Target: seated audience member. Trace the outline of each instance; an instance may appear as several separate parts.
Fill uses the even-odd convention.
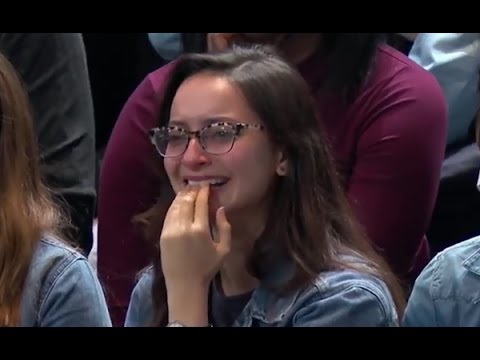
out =
[[[408,302],[403,322],[404,326],[411,327],[480,327],[480,236],[454,245],[437,254],[424,270],[416,281]]]
[[[150,239],[160,251],[153,261],[154,265],[143,274],[134,290],[125,326],[215,326],[224,327],[277,326],[282,327],[323,326],[397,326],[404,299],[401,288],[385,263],[358,229],[351,215],[324,138],[308,88],[301,75],[267,48],[257,46],[250,48],[235,47],[226,53],[184,55],[176,63],[167,82],[157,127],[151,130],[151,139],[159,154],[158,166],[173,191],[170,206],[162,199],[140,219],[146,223]]]
[[[54,204],[50,193],[41,181],[41,172],[39,168],[39,154],[33,128],[29,100],[13,67],[4,57],[0,56],[0,228],[0,326],[48,327],[111,326],[106,302],[101,286],[86,258],[66,242],[62,236],[62,230],[67,224]]]
[[[54,193],[55,197],[71,220],[73,225],[68,231],[68,235],[81,249],[84,254],[88,256],[93,244],[92,228],[94,209],[96,205],[96,162],[94,113],[84,44],[80,33],[0,33],[0,52],[12,63],[24,82],[32,105],[35,135],[39,144],[41,173],[47,185]]]
[[[480,65],[480,33],[419,33],[415,40],[409,55],[411,59],[432,73],[438,81],[444,93],[448,107],[448,142],[446,152],[441,171],[439,191],[430,226],[427,232],[433,254],[455,244],[480,234],[480,194],[476,191],[475,186],[480,167],[480,152],[475,144],[473,125],[475,115],[480,107],[480,92],[478,88]]]
[[[296,67],[308,84],[320,120],[326,131],[342,186],[347,193],[349,202],[361,227],[377,249],[386,259],[405,286],[409,286],[431,258],[425,234],[431,215],[438,187],[441,163],[444,155],[446,134],[446,107],[441,90],[433,76],[402,54],[380,41],[379,34],[357,33],[210,33],[204,35],[209,52],[220,51],[234,44],[262,43],[274,45],[285,59]],[[147,137],[148,131],[157,124],[166,81],[175,61],[147,76],[128,100],[118,120],[107,147],[102,168],[99,194],[99,221],[98,266],[99,274],[109,293],[109,305],[115,325],[122,325],[136,274],[148,264],[148,259],[153,253],[144,242],[140,229],[131,222],[134,217],[150,208],[165,193],[162,182],[149,162],[156,156]],[[201,39],[190,34],[189,44],[202,44]]]
[[[480,309],[478,305],[480,301],[480,235],[470,239],[448,247],[435,256],[416,281],[406,308],[403,324],[410,327],[480,327]],[[477,146],[480,146],[480,112],[476,117],[476,128]],[[477,191],[480,191],[480,176],[478,176]]]

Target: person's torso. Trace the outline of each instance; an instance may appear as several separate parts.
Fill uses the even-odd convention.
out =
[[[274,290],[275,284],[280,284],[289,277],[291,267],[282,265],[274,268],[253,292],[233,298],[226,298],[215,285],[210,288],[209,315],[211,326],[246,327],[271,327],[338,326],[398,326],[399,322],[397,311],[389,290],[385,283],[377,277],[367,272],[346,269],[329,271],[321,273],[308,285],[285,294]],[[153,267],[149,267],[141,275],[131,298],[136,300],[131,306],[126,326],[149,326],[154,315],[154,303],[152,299],[152,286],[154,279]],[[356,265],[366,266],[364,260],[359,262],[354,258]],[[354,264],[353,260],[348,262]]]

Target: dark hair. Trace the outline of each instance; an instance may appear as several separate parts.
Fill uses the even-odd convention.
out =
[[[181,33],[181,37],[183,46],[183,51],[186,53],[199,53],[207,51],[207,33]]]
[[[323,271],[342,268],[355,268],[354,264],[342,260],[339,254],[363,254],[370,262],[370,271],[359,265],[359,271],[369,271],[384,279],[392,293],[400,314],[403,310],[403,294],[389,268],[381,257],[377,255],[357,226],[350,212],[345,195],[332,162],[326,140],[315,112],[308,86],[297,71],[276,55],[271,48],[262,46],[244,47],[235,47],[221,54],[190,54],[181,56],[174,68],[165,91],[159,121],[161,127],[169,122],[171,104],[178,89],[185,80],[197,74],[206,72],[223,77],[240,89],[251,108],[257,113],[273,142],[285,149],[289,163],[287,175],[277,180],[271,209],[264,233],[256,242],[249,267],[258,278],[258,264],[280,254],[270,249],[279,250],[282,258],[286,258],[293,266],[293,278],[276,289],[281,292],[304,287]],[[154,325],[166,325],[167,318],[166,290],[161,268],[160,257],[156,256],[154,260],[155,278],[153,286],[153,302],[156,309]],[[147,226],[149,237],[157,248],[154,253],[158,255],[158,241],[167,209],[171,203],[163,199],[140,218]]]
[[[386,35],[382,33],[322,33],[318,46],[318,50],[325,58],[326,70],[322,88],[336,96],[347,103],[353,101],[361,87],[367,79],[374,60],[378,44],[384,40]],[[284,45],[289,41],[295,42],[303,33],[239,33],[237,38],[243,45],[247,42],[254,44],[275,45],[280,54]],[[207,52],[207,33],[181,33],[185,52]]]
[[[383,39],[383,34],[379,33],[323,33],[319,50],[325,55],[327,70],[323,86],[327,90],[333,91],[333,93],[348,102],[352,101],[357,95],[363,84],[367,81],[369,73],[373,66],[378,44]]]

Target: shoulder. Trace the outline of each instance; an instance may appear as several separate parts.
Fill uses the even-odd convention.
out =
[[[60,239],[50,236],[45,236],[39,242],[33,256],[31,267],[29,273],[28,281],[32,284],[32,288],[35,288],[35,284],[41,284],[38,295],[40,304],[47,297],[58,282],[67,274],[76,277],[79,281],[78,277],[86,278],[94,284],[95,274],[93,269],[88,262],[88,259],[73,247]]]
[[[303,297],[305,304],[310,304],[311,310],[315,310],[318,314],[328,314],[323,316],[335,324],[346,326],[396,326],[399,322],[394,302],[387,286],[380,278],[366,272],[348,269],[325,272],[317,277],[312,287],[307,291]]]
[[[152,299],[152,288],[154,280],[154,271],[153,266],[149,266],[140,273],[137,279],[138,279],[132,292],[127,312],[125,323],[125,327],[137,327],[148,326],[151,321],[152,321],[154,312],[154,307]]]
[[[112,199],[118,199],[117,192],[121,188],[136,186],[141,188],[140,195],[145,196],[145,189],[150,187],[150,183],[155,176],[149,164],[158,157],[149,139],[148,132],[157,125],[158,119],[163,97],[163,90],[174,61],[148,74],[130,95],[123,107],[112,131],[102,164],[103,169],[100,184],[100,190],[104,195],[109,194],[106,201],[100,201],[100,217],[106,216],[103,210],[104,202],[108,208]],[[135,204],[143,203],[135,197]],[[139,171],[143,176],[139,182]],[[130,202],[130,197],[124,196],[126,200]],[[143,199],[149,203],[151,199]]]
[[[164,89],[168,80],[169,75],[175,63],[175,61],[163,66],[147,75],[136,88],[129,97],[123,107],[112,134],[113,142],[118,141],[120,148],[124,148],[125,138],[130,140],[129,146],[135,146],[136,142],[131,140],[134,138],[148,144],[146,133],[155,126],[162,102]]]
[[[411,149],[418,151],[425,151],[429,156],[423,157],[429,159],[438,151],[443,152],[445,146],[447,126],[447,105],[442,89],[434,76],[403,54],[386,45],[379,45],[376,58],[370,74],[355,100],[347,110],[347,118],[351,119],[360,139],[360,149],[368,152],[374,149],[382,151],[383,147],[376,146],[380,143],[393,149],[390,153],[407,158],[411,158]],[[405,163],[409,161],[402,159],[398,159]],[[430,136],[425,138],[427,131]],[[435,152],[430,151],[435,148]]]
[[[480,237],[476,237],[448,248],[436,255],[425,268],[417,279],[408,302],[404,321],[407,326],[478,326],[479,310],[476,310],[480,301]],[[477,315],[472,317],[474,311],[477,311]]]
[[[413,89],[422,88],[420,85],[427,86],[427,89],[432,90],[441,90],[434,76],[428,71],[404,54],[389,46],[384,44],[378,45],[377,55],[374,62],[371,81],[378,85],[385,84],[394,84],[398,86],[402,84]]]
[[[286,296],[275,296],[262,302],[258,301],[260,311],[256,309],[256,316],[266,322],[273,322],[281,319],[284,324],[299,327],[365,326],[382,327],[398,326],[399,322],[396,307],[386,284],[379,277],[369,273],[366,263],[359,263],[358,269],[341,269],[320,273],[308,287]],[[348,263],[354,263],[350,259]]]
[[[170,62],[150,73],[146,76],[133,93],[131,98],[138,100],[144,98],[152,100],[159,100],[163,92],[164,88],[173,69],[176,63],[175,59],[174,61]]]
[[[357,104],[361,104],[370,99],[364,106],[371,106],[371,115],[391,109],[400,110],[406,108],[410,108],[419,114],[415,117],[422,116],[431,113],[437,114],[434,120],[437,121],[438,116],[442,116],[446,118],[446,102],[441,88],[434,75],[429,72],[400,52],[386,45],[381,44],[378,48],[377,55],[374,62],[371,73],[356,102]],[[413,111],[411,115],[415,115]]]
[[[150,73],[145,77],[145,81],[149,83],[151,88],[153,92],[158,92],[162,91],[162,88],[169,77],[177,62],[177,59],[170,62],[155,70]]]
[[[429,288],[431,295],[434,299],[446,299],[451,298],[477,302],[480,298],[480,237],[476,237],[460,243],[446,249],[435,256],[422,273],[417,280],[417,282],[424,282],[429,284]]]
[[[25,290],[22,296],[22,324],[29,326],[36,324],[42,326],[58,326],[62,324],[66,326],[83,326],[104,325],[109,326],[110,322],[103,292],[97,277],[87,258],[71,246],[59,239],[49,236],[45,236],[37,244],[26,281]]]
[[[87,261],[86,257],[84,256],[72,246],[66,242],[53,236],[48,235],[43,237],[40,240],[35,250],[32,261],[32,267],[31,272],[36,273],[43,273],[47,271],[51,272],[53,270],[53,275],[57,276],[68,267],[77,261]]]

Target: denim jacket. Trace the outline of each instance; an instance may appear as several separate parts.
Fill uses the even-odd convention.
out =
[[[384,282],[370,275],[351,270],[338,270],[324,273],[318,276],[312,284],[305,289],[283,297],[269,290],[267,286],[260,285],[254,292],[250,300],[241,314],[234,323],[234,327],[330,327],[337,326],[344,327],[363,326],[386,327],[399,325],[396,309],[390,294]],[[151,291],[153,278],[153,270],[150,266],[140,277],[133,291],[126,319],[125,326],[130,327],[149,326],[153,315],[153,307]],[[263,283],[267,285],[273,281],[277,281],[281,278],[276,275]],[[283,272],[277,272],[281,277]]]
[[[22,296],[20,326],[25,327],[110,327],[111,323],[103,291],[95,273],[85,257],[58,240],[51,237],[41,239],[34,253]]]
[[[417,279],[408,302],[403,321],[403,325],[409,327],[480,327],[480,236],[449,247],[435,256]]]

